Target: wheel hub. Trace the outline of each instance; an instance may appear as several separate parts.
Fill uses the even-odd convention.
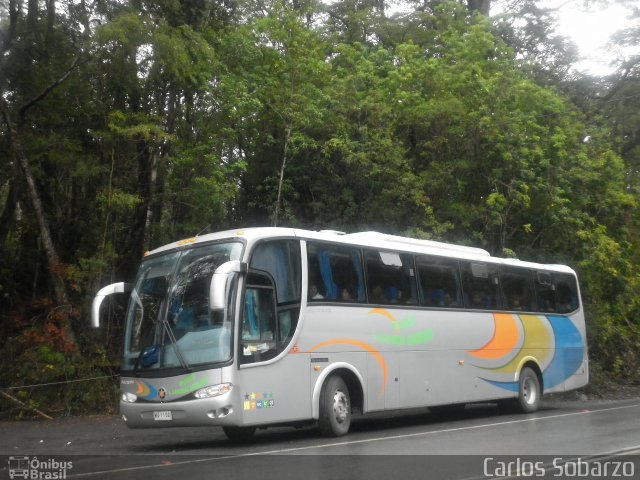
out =
[[[527,378],[523,383],[523,396],[526,403],[530,405],[534,404],[537,400],[537,391],[535,387],[534,383],[532,379]]]
[[[342,391],[338,390],[335,394],[333,400],[333,409],[335,418],[338,423],[344,423],[348,417],[349,413],[349,402],[347,397]]]

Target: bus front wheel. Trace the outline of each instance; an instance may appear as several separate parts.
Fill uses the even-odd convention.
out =
[[[538,409],[542,395],[540,381],[536,372],[531,367],[524,367],[520,373],[518,397],[516,400],[515,406],[518,411],[522,413],[529,413],[534,412]]]
[[[336,437],[346,435],[349,431],[351,420],[351,407],[350,396],[348,388],[342,377],[335,375],[331,375],[324,384],[320,395],[319,412],[319,418],[318,423],[321,434],[328,437]]]

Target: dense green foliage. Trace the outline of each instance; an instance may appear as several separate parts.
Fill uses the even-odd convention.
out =
[[[512,7],[499,16],[485,17],[490,1],[415,1],[412,13],[390,16],[381,0],[340,0],[328,6],[314,1],[168,0],[1,1],[0,9],[0,387],[100,377],[117,373],[122,305],[113,304],[114,315],[99,332],[89,329],[88,310],[92,296],[102,284],[131,279],[145,250],[201,232],[243,226],[273,225],[353,231],[369,229],[480,246],[496,254],[536,261],[566,263],[578,270],[587,310],[591,358],[599,373],[625,381],[640,380],[640,233],[638,218],[640,151],[640,61],[624,60],[617,75],[606,79],[579,76],[572,72],[573,47],[552,33],[549,14],[528,1],[503,1]],[[51,411],[77,412],[108,408],[115,382],[105,379],[9,392],[29,405]],[[619,34],[619,44],[638,42],[640,24]]]

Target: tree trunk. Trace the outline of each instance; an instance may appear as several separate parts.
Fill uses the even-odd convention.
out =
[[[46,35],[47,45],[53,45],[53,39],[54,27],[56,19],[56,13],[55,0],[46,0],[47,14],[47,20],[46,24],[47,26]]]
[[[29,33],[33,33],[33,30],[36,26],[38,18],[38,0],[28,0],[27,23],[28,26],[32,31]]]
[[[80,23],[82,24],[83,28],[82,36],[85,41],[88,41],[91,36],[91,32],[90,15],[88,9],[86,5],[86,0],[80,0],[80,8],[79,12]]]
[[[273,226],[276,227],[278,226],[279,215],[281,199],[284,176],[287,160],[288,149],[291,132],[291,128],[287,127],[285,130],[285,134],[283,152],[283,156],[281,166],[278,186],[276,203],[274,211]]]
[[[158,164],[157,157],[154,153],[150,153],[149,177],[148,180],[149,184],[147,205],[145,219],[143,242],[143,251],[148,251],[151,247],[151,241],[152,227],[155,218],[154,209],[156,197],[155,193],[156,189],[156,184],[158,176]]]
[[[154,169],[154,155],[148,142],[143,139],[137,140],[136,150],[138,161],[138,166],[137,181],[138,189],[137,193],[142,202],[137,207],[133,220],[131,232],[128,241],[129,246],[127,252],[125,263],[125,271],[127,276],[135,274],[138,265],[145,251],[149,249],[150,243],[149,218],[153,195],[152,180]]]
[[[17,191],[15,183],[17,180],[15,173],[14,176],[10,181],[8,187],[7,200],[0,216],[0,256],[4,256],[4,245],[14,219],[17,205]]]
[[[0,53],[6,52],[10,49],[14,40],[16,36],[16,30],[18,21],[19,13],[19,6],[16,0],[10,0],[9,5],[9,26],[6,31],[5,35],[0,36]],[[0,70],[2,66],[0,62]]]
[[[64,305],[68,304],[68,299],[62,273],[62,265],[59,259],[57,252],[53,243],[50,231],[45,215],[43,206],[33,177],[31,173],[29,162],[24,152],[16,125],[12,119],[6,102],[0,98],[0,110],[5,123],[8,128],[10,149],[14,160],[18,165],[21,173],[25,180],[27,188],[27,197],[36,216],[39,232],[46,255],[50,281],[53,288],[55,301],[57,305]]]

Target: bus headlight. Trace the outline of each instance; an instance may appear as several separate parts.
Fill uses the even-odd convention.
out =
[[[136,402],[138,397],[134,394],[129,392],[125,392],[121,394],[121,400],[126,403],[134,403]]]
[[[217,384],[219,385],[208,386],[198,390],[194,394],[194,396],[199,399],[206,398],[214,397],[230,392],[232,388],[232,384],[230,383]]]

